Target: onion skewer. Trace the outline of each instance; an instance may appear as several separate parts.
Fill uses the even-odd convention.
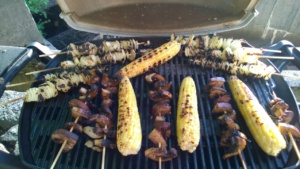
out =
[[[93,53],[95,54],[100,52],[97,50],[103,49],[104,54],[105,53],[110,52],[119,51],[122,49],[130,49],[137,50],[139,45],[143,45],[146,46],[150,45],[150,41],[142,42],[138,42],[133,39],[128,39],[130,40],[112,41],[103,41],[103,43],[104,45],[99,46],[99,47],[94,44],[87,42],[81,45],[78,45],[78,46],[71,43],[68,47],[70,48],[70,50],[62,52],[58,52],[46,54],[39,55],[39,57],[43,57],[55,55],[66,54],[70,53],[73,51],[75,51],[73,56],[82,55],[84,55],[88,53]],[[89,46],[84,46],[87,45]]]

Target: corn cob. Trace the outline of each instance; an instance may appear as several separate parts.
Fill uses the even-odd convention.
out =
[[[286,148],[286,143],[284,139],[279,130],[270,117],[264,109],[250,89],[240,80],[235,76],[231,76],[229,80],[229,85],[233,95],[234,99],[237,104],[240,111],[252,135],[257,143],[265,153],[272,156],[276,156],[282,149]]]
[[[123,156],[131,155],[133,154],[137,154],[141,147],[142,134],[141,129],[140,119],[138,110],[137,105],[135,93],[130,81],[127,77],[124,77],[121,81],[119,85],[119,98],[117,129],[117,145],[118,149]]]
[[[189,76],[185,78],[184,78],[182,82],[180,87],[177,112],[176,127],[177,140],[180,147],[183,151],[187,151],[191,153],[196,149],[199,143],[200,139],[200,122],[198,112],[197,98],[196,93],[196,89],[194,80],[190,77]]]
[[[134,77],[146,72],[147,71],[152,68],[154,68],[160,65],[165,63],[169,60],[173,58],[180,50],[181,46],[177,41],[169,41],[171,42],[166,43],[137,59],[133,61],[121,69],[116,73],[116,76],[120,76],[122,78],[126,76],[130,78]]]

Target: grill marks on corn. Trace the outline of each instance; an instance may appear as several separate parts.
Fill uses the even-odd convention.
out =
[[[141,147],[142,134],[139,114],[137,106],[136,97],[132,86],[130,80],[126,77],[121,80],[121,81],[119,85],[119,105],[118,110],[117,133],[117,145],[118,149],[123,156],[125,156],[138,153]]]
[[[123,77],[128,76],[126,77],[131,78],[146,72],[150,69],[157,67],[165,63],[169,60],[173,58],[179,52],[181,47],[180,43],[179,43],[175,41],[171,41],[167,43],[166,43],[137,59],[133,61],[121,69],[115,74]]]
[[[233,97],[236,102],[241,113],[252,135],[257,143],[261,148],[265,152],[269,155],[276,156],[280,151],[286,147],[286,143],[284,139],[279,130],[270,117],[264,109],[250,89],[240,80],[235,76],[231,76],[229,80],[229,85],[232,92]]]
[[[195,83],[191,77],[187,77],[185,78],[184,78],[181,84],[178,99],[178,107],[177,111],[176,128],[177,139],[179,147],[184,151],[187,151],[191,153],[195,150],[199,143],[200,139],[200,122],[198,112],[197,98],[196,91]]]

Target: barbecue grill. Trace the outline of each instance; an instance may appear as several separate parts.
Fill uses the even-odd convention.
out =
[[[169,162],[163,162],[163,168],[242,168],[242,164],[237,156],[225,160],[221,159],[226,150],[219,147],[220,132],[219,123],[216,117],[212,116],[211,112],[213,105],[209,99],[207,93],[203,90],[211,77],[216,76],[222,76],[228,80],[229,75],[223,72],[219,72],[209,69],[202,69],[190,64],[181,51],[178,56],[165,64],[158,67],[155,71],[165,76],[167,81],[172,81],[173,83],[171,90],[173,97],[171,103],[172,109],[172,113],[167,119],[172,125],[172,136],[168,141],[168,145],[179,149],[176,142],[175,129],[175,119],[178,95],[180,83],[185,76],[190,75],[194,78],[196,84],[199,109],[199,113],[201,120],[201,140],[200,144],[195,152],[191,154],[179,150],[178,157]],[[58,97],[39,103],[25,103],[22,109],[19,131],[20,149],[22,161],[28,166],[32,168],[49,168],[53,161],[61,145],[54,143],[50,137],[53,131],[62,127],[67,122],[73,121],[67,102],[73,98],[78,98],[79,92],[79,87],[71,89],[68,93],[60,93]],[[136,95],[140,114],[143,133],[142,147],[138,155],[125,157],[120,154],[117,149],[112,150],[108,148],[105,163],[107,168],[158,168],[158,163],[144,157],[144,151],[153,145],[146,136],[151,132],[153,125],[153,120],[151,120],[151,108],[153,104],[147,97],[147,92],[151,87],[144,79],[144,75],[139,76],[131,79]],[[246,148],[242,153],[248,168],[284,168],[289,166],[295,168],[297,162],[295,154],[293,150],[288,148],[284,150],[276,157],[272,157],[265,154],[258,146],[251,135],[240,114],[238,114],[237,122],[240,126],[242,130],[252,142],[247,144]],[[298,124],[299,120],[298,107],[293,94],[283,78],[273,76],[270,80],[256,79],[245,77],[241,78],[251,88],[264,106],[266,110],[270,110],[268,103],[272,97],[272,91],[287,102],[296,115],[291,123]],[[101,164],[102,153],[98,153],[84,146],[85,141],[89,138],[83,134],[80,134],[80,138],[74,148],[68,153],[63,153],[57,163],[57,168],[99,168]],[[135,38],[139,41],[151,40],[151,49],[159,46],[170,39],[161,37],[159,38]],[[68,59],[65,54],[52,60],[46,67],[49,68],[58,66],[61,61]],[[108,69],[111,75],[127,63],[123,64],[110,65]],[[114,115],[114,122],[116,122],[117,112],[117,102],[112,108]],[[288,45],[283,47],[283,54],[287,53]],[[101,44],[102,40],[91,41],[97,45]],[[99,104],[101,99],[97,98],[92,101]],[[44,74],[40,74],[36,79],[41,79]],[[263,60],[268,64],[274,64],[268,60]],[[224,87],[229,91],[227,83]],[[239,109],[233,104],[235,111]],[[274,45],[278,48],[279,44]]]
[[[221,133],[218,119],[211,114],[213,103],[209,100],[208,95],[204,90],[206,85],[211,77],[217,76],[221,76],[228,80],[229,75],[223,72],[210,69],[203,69],[194,65],[190,65],[188,60],[182,51],[175,58],[153,70],[165,76],[167,81],[173,81],[171,91],[173,98],[170,103],[172,110],[172,114],[167,117],[167,121],[172,123],[171,129],[173,133],[168,141],[168,146],[174,147],[178,150],[178,157],[169,162],[163,162],[163,168],[243,168],[238,155],[223,161],[222,157],[225,153],[225,149],[219,147],[219,142]],[[49,168],[51,165],[61,145],[54,143],[51,139],[51,133],[57,129],[62,128],[66,122],[74,121],[68,107],[68,101],[79,96],[79,86],[66,93],[61,93],[55,98],[43,102],[33,103],[24,103],[21,114],[19,128],[19,140],[21,159],[23,163],[30,168]],[[196,84],[198,101],[199,113],[201,121],[201,138],[200,143],[195,152],[191,154],[186,152],[180,151],[177,144],[175,132],[175,121],[179,88],[181,81],[188,75],[192,76]],[[139,76],[131,79],[136,94],[141,120],[143,137],[141,150],[137,155],[124,157],[119,153],[117,149],[108,149],[106,153],[105,164],[105,168],[158,168],[158,163],[144,157],[144,151],[153,146],[147,137],[153,128],[153,120],[151,117],[151,108],[154,103],[147,98],[147,93],[152,87],[144,81],[144,75]],[[237,122],[240,126],[242,131],[253,142],[248,142],[246,148],[242,153],[248,168],[297,168],[300,164],[293,149],[291,149],[291,143],[288,141],[289,146],[276,157],[272,157],[265,154],[258,146],[251,135],[241,115],[238,113],[237,118]],[[97,16],[95,13],[90,15],[83,13],[73,13],[74,8],[62,7],[62,3],[68,4],[72,1],[58,1],[64,13],[61,16],[74,28],[81,30],[87,30],[91,32],[98,33],[99,31],[110,34],[131,36],[158,35],[163,37],[135,37],[135,39],[142,42],[150,40],[151,44],[148,48],[154,48],[159,46],[165,42],[169,41],[169,38],[161,35],[167,35],[168,28],[163,29],[159,27],[155,28],[161,31],[146,30],[144,34],[129,27],[126,30],[106,29],[105,25],[98,25],[92,22],[82,24],[82,17]],[[295,125],[299,125],[299,109],[295,98],[291,90],[282,77],[278,77],[272,76],[270,80],[254,79],[250,77],[240,77],[248,85],[258,98],[266,110],[270,111],[268,103],[272,98],[273,91],[281,98],[289,104],[291,110],[295,112],[295,117],[291,123]],[[56,168],[100,168],[101,164],[102,154],[94,151],[84,146],[88,138],[85,134],[79,134],[80,138],[74,148],[69,153],[63,153],[56,164]],[[255,14],[255,6],[257,1],[248,1],[242,5],[244,13],[238,13],[230,19],[219,20],[215,25],[211,22],[206,24],[211,26],[206,27],[202,25],[197,25],[189,30],[181,29],[172,29],[173,32],[187,34],[195,33],[200,34],[214,33],[232,29],[236,29],[246,25],[252,19]],[[299,59],[299,52],[290,42],[282,41],[269,47],[271,49],[282,50],[281,56],[294,56]],[[47,64],[46,68],[50,68],[57,67],[61,61],[68,59],[67,55],[62,55],[56,57]],[[266,64],[276,66],[279,72],[285,67],[288,62],[277,62],[273,60],[263,60]],[[108,74],[112,75],[126,64],[108,65]],[[117,112],[117,98],[115,95],[112,110],[114,116],[113,121],[116,122]],[[100,104],[100,97],[98,96],[92,101],[96,104]],[[97,45],[101,45],[103,40],[90,41]],[[227,82],[224,87],[231,95]],[[41,79],[45,73],[41,73],[36,79]],[[236,104],[232,101],[234,109],[238,112]],[[277,54],[268,52],[264,55],[279,55]],[[300,68],[299,60],[294,63]],[[212,8],[221,4],[213,3]],[[128,38],[108,39],[111,40],[119,40]],[[80,8],[80,6],[72,6],[75,8]],[[40,84],[36,83],[32,86],[37,86]],[[238,25],[236,20],[241,21]]]

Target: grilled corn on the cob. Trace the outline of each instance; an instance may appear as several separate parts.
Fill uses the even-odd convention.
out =
[[[244,118],[249,129],[257,143],[261,148],[265,152],[269,155],[276,156],[280,151],[286,147],[286,143],[284,139],[279,130],[270,117],[264,109],[250,89],[240,80],[235,76],[231,76],[229,80],[229,85],[233,96],[243,117]]]
[[[117,133],[117,145],[118,149],[123,156],[131,155],[133,154],[137,154],[139,151],[141,147],[142,136],[140,120],[135,93],[130,81],[127,77],[124,77],[121,81],[119,85],[118,100],[118,110]]]
[[[131,78],[141,74],[144,73],[150,69],[158,66],[165,63],[169,60],[173,58],[180,50],[181,46],[177,41],[169,41],[171,42],[166,43],[137,59],[133,61],[121,69],[116,73],[116,76],[124,77],[126,76],[129,78]]]
[[[196,92],[196,88],[194,80],[190,77],[187,77],[183,79],[183,80],[180,87],[179,95],[177,112],[176,127],[177,140],[180,147],[183,151],[187,151],[191,153],[196,149],[199,143],[200,139],[200,122],[198,112],[197,97]]]

